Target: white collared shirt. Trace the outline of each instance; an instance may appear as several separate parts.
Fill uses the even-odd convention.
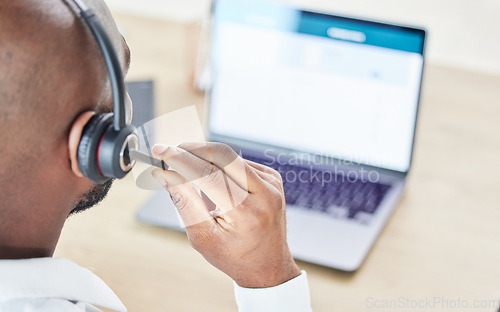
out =
[[[103,281],[90,271],[79,266],[69,260],[61,258],[37,258],[39,259],[16,260],[0,260],[0,312],[22,311],[27,312],[99,312],[96,306],[102,307],[118,311],[126,311],[125,307],[115,294]],[[279,286],[262,289],[249,289],[240,287],[235,284],[235,291],[236,299],[240,312],[280,312],[311,312],[308,284],[306,274],[304,270],[300,276]]]

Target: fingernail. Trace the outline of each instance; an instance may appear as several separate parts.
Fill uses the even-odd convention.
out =
[[[155,156],[161,156],[168,148],[168,146],[166,145],[161,144],[157,144],[153,147],[152,151]]]
[[[181,202],[182,198],[183,197],[178,194],[170,194],[171,199],[174,205],[178,210],[182,210],[184,207],[178,204]]]
[[[222,215],[222,211],[221,211],[217,209],[218,210],[213,210],[208,213],[214,218],[221,218],[223,214]]]
[[[165,178],[161,170],[158,169],[157,171],[156,169],[151,172],[151,173],[154,179],[158,181],[158,183],[164,187],[168,186],[167,185]]]

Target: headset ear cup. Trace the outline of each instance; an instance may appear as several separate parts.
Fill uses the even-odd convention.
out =
[[[78,165],[83,175],[95,183],[100,184],[105,182],[110,179],[101,174],[99,169],[97,155],[100,142],[105,132],[112,124],[112,114],[100,114],[92,117],[83,129],[82,136],[79,144],[77,156],[78,156]]]
[[[130,148],[129,143],[135,141],[136,143],[132,145],[137,147],[138,143],[137,136],[133,134],[135,129],[131,126],[128,126],[118,131],[117,132],[111,124],[105,134],[104,133],[100,143],[98,155],[98,164],[99,172],[103,175],[109,177],[120,179],[126,176],[133,166],[133,161],[127,156]],[[128,161],[124,160],[128,157]],[[130,140],[135,137],[135,140]]]

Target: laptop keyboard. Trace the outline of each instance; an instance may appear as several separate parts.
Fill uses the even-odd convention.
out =
[[[270,167],[278,171],[282,175],[286,201],[287,205],[292,205],[300,208],[313,210],[324,213],[336,218],[351,220],[363,224],[368,224],[391,187],[390,185],[363,180],[330,171],[323,171],[317,170],[311,167],[276,163],[268,163],[265,159],[252,156],[245,156],[244,158]]]

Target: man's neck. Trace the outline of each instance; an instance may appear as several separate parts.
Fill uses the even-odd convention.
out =
[[[51,257],[53,252],[53,251],[49,250],[29,248],[14,247],[8,246],[0,246],[0,259],[27,259],[32,258]]]

